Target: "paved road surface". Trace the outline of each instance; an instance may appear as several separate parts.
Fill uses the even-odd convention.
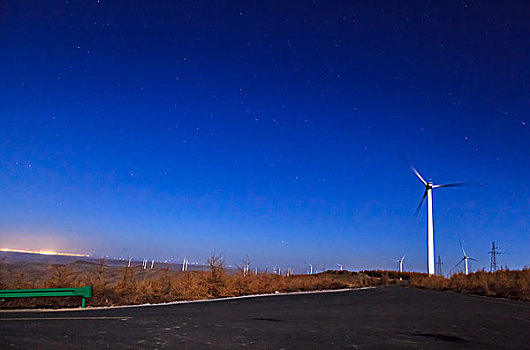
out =
[[[55,312],[0,312],[0,349],[126,349],[230,349],[234,348],[275,349],[485,349],[530,349],[530,305],[516,302],[394,286],[358,291],[237,299],[222,301],[147,307]]]

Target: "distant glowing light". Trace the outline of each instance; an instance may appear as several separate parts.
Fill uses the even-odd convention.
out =
[[[26,250],[13,249],[5,248],[0,248],[0,252],[8,252],[25,253],[34,254],[49,255],[68,256],[83,257],[87,257],[90,255],[71,253],[65,253],[57,252],[49,250],[36,250],[38,251]]]

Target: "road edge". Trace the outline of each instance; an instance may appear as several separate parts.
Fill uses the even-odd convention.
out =
[[[161,303],[147,304],[118,305],[114,306],[106,306],[92,307],[88,306],[84,309],[78,308],[46,309],[38,309],[0,310],[0,313],[16,313],[39,312],[81,312],[94,310],[121,309],[127,308],[150,307],[164,306],[184,304],[215,302],[264,297],[286,296],[302,295],[324,293],[333,293],[374,289],[377,287],[371,286],[369,287],[336,289],[326,290],[288,292],[280,293],[282,292],[259,294],[255,294],[239,296],[221,298],[177,301]]]

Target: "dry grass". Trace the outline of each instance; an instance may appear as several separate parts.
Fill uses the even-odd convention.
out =
[[[416,287],[443,290],[450,290],[458,292],[488,296],[507,298],[517,300],[526,301],[530,301],[530,269],[526,268],[522,270],[513,270],[505,269],[494,272],[486,272],[483,270],[467,275],[461,273],[453,275],[448,279],[441,276],[430,276],[423,274],[412,274],[410,280],[410,285]]]
[[[491,273],[480,271],[466,276],[462,274],[453,275],[450,279],[418,273],[375,270],[358,272],[340,271],[328,271],[324,273],[309,275],[293,275],[289,277],[266,273],[254,274],[239,268],[238,272],[228,272],[220,255],[213,255],[208,261],[208,271],[176,271],[167,266],[151,270],[140,267],[124,267],[108,266],[104,260],[97,262],[77,261],[67,264],[18,263],[12,264],[0,262],[0,289],[14,289],[93,286],[93,297],[86,302],[90,306],[104,306],[153,303],[237,296],[267,293],[305,291],[347,288],[392,284],[403,282],[415,287],[444,290],[530,301],[530,269],[512,271],[504,270]],[[79,298],[14,298],[0,300],[0,308],[77,307],[81,304]]]
[[[0,264],[0,284],[2,289],[77,287],[88,285],[93,285],[93,297],[86,301],[88,306],[103,306],[167,302],[183,300],[193,300],[281,292],[305,291],[373,286],[388,282],[387,278],[371,277],[363,273],[351,273],[344,271],[329,271],[325,273],[310,275],[293,275],[289,277],[266,273],[254,274],[242,271],[228,274],[221,256],[213,255],[208,261],[209,271],[176,271],[166,267],[148,270],[138,267],[108,267],[103,260],[97,264],[78,261],[63,265],[43,265],[38,263],[24,264]],[[13,298],[0,300],[0,308],[78,307],[80,303],[79,298]]]

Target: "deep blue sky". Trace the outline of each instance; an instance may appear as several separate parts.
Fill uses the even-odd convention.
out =
[[[426,256],[425,210],[411,220],[424,188],[397,155],[403,152],[426,178],[439,182],[471,181],[485,186],[434,190],[436,256],[441,255],[446,271],[460,259],[458,239],[463,239],[468,254],[480,260],[474,267],[489,266],[488,250],[494,239],[504,252],[499,263],[517,268],[530,264],[530,26],[528,22],[530,7],[524,1],[505,4],[496,1],[432,2],[226,1],[6,1],[0,4],[0,246],[163,259],[188,257],[201,263],[214,251],[223,253],[228,263],[239,263],[246,255],[259,267],[292,266],[301,272],[308,261],[320,269],[342,261],[349,269],[398,267],[394,260],[407,253],[405,268],[424,271]]]

